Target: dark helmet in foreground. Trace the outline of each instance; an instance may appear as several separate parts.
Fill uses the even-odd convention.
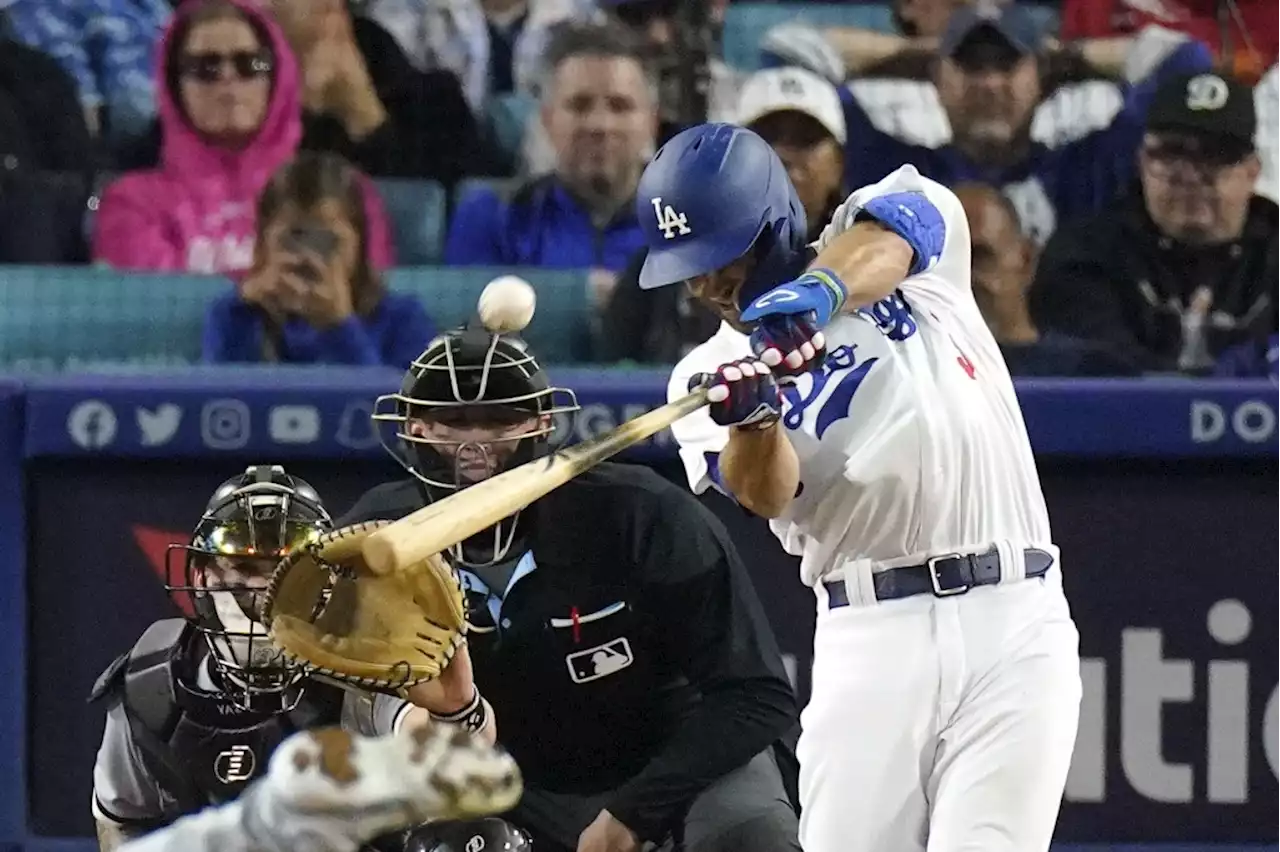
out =
[[[403,852],[532,852],[534,847],[530,838],[523,830],[499,818],[491,817],[477,820],[433,823],[421,826],[407,833]]]
[[[551,386],[545,372],[523,339],[513,333],[494,334],[477,323],[444,333],[433,340],[410,367],[398,392],[377,398],[373,418],[378,425],[393,424],[399,451],[390,444],[383,428],[378,430],[384,446],[424,486],[428,500],[436,500],[551,452],[558,421],[578,410],[576,395],[570,390]],[[512,552],[521,535],[519,512],[454,547],[449,555],[456,564],[474,567],[502,562]]]
[[[272,570],[281,558],[311,542],[333,525],[315,489],[302,479],[287,474],[281,466],[255,465],[220,484],[211,497],[188,545],[171,545],[166,555],[166,591],[207,641],[215,691],[247,710],[282,713],[296,703],[300,691],[294,688],[305,673],[299,665],[289,662],[271,643],[261,617],[263,598]]]

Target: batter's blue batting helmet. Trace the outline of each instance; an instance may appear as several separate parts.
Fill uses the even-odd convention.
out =
[[[643,290],[661,287],[722,269],[749,252],[763,234],[772,233],[753,280],[787,263],[805,247],[806,215],[779,157],[761,137],[747,129],[721,122],[696,126],[678,133],[659,149],[643,173],[637,189],[636,212],[644,230],[649,251],[638,279]]]

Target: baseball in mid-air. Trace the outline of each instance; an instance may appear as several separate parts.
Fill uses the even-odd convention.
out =
[[[525,328],[533,318],[536,304],[535,290],[527,281],[515,275],[505,275],[494,279],[486,285],[479,298],[478,311],[481,321],[487,330],[495,334],[517,332]]]

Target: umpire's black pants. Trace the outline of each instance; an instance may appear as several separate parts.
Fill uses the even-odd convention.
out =
[[[787,795],[772,747],[754,758],[746,765],[720,778],[694,800],[675,836],[660,846],[644,847],[663,852],[679,848],[685,852],[800,852],[797,816]],[[535,852],[575,852],[579,835],[598,815],[608,802],[609,794],[581,795],[549,792],[526,786],[520,803],[503,818],[531,833]]]

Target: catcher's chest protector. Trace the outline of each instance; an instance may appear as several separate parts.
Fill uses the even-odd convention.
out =
[[[338,689],[321,685],[309,685],[300,703],[290,713],[267,716],[246,711],[188,689],[176,674],[191,667],[182,658],[182,652],[198,640],[181,619],[158,623],[147,630],[128,658],[123,677],[123,695],[135,741],[155,770],[162,788],[179,787],[172,791],[180,800],[180,810],[185,812],[235,799],[251,781],[265,773],[270,756],[283,740],[298,730],[340,722],[342,695]]]

